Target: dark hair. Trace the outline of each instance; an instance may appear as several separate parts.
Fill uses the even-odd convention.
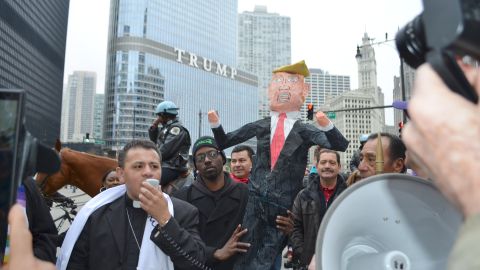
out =
[[[107,177],[111,172],[116,172],[116,170],[114,169],[110,169],[112,170],[108,170],[104,175],[102,178],[102,184],[105,184]]]
[[[231,154],[240,152],[245,151],[247,151],[249,157],[252,162],[253,160],[253,155],[255,154],[253,149],[247,145],[238,145],[234,147],[231,153]]]
[[[406,157],[406,147],[402,140],[397,136],[390,133],[383,132],[379,134],[383,137],[385,137],[389,138],[389,150],[390,156],[389,158],[393,161],[401,157],[404,161]],[[368,141],[376,139],[378,137],[378,133],[372,133],[368,138],[367,142]],[[401,172],[403,173],[407,170],[406,169],[405,163],[404,165]]]
[[[122,150],[119,152],[118,159],[118,166],[122,168],[124,168],[125,162],[125,158],[129,150],[136,148],[140,148],[147,149],[147,150],[151,149],[158,153],[161,162],[162,157],[161,154],[154,143],[152,141],[146,140],[132,140],[124,146]]]
[[[337,162],[340,166],[340,156],[338,152],[330,149],[322,148],[324,149],[321,149],[317,152],[315,153],[317,154],[316,157],[316,162],[318,163],[320,159],[321,154],[326,153],[334,153],[336,156]]]

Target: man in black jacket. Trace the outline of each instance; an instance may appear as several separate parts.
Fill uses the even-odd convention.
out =
[[[192,185],[182,189],[175,194],[176,197],[186,201],[196,206],[199,211],[200,217],[200,235],[206,246],[207,265],[217,270],[228,270],[232,269],[236,258],[234,255],[238,252],[244,252],[248,249],[249,244],[237,241],[246,233],[246,229],[240,227],[243,218],[248,197],[248,190],[247,185],[233,181],[227,173],[223,172],[223,166],[226,161],[225,154],[220,150],[213,137],[204,136],[198,139],[193,146],[192,153],[194,160],[194,165],[198,172],[198,178]]]
[[[300,265],[306,268],[309,264],[315,251],[315,245],[317,233],[324,215],[328,208],[339,194],[346,189],[346,185],[343,179],[339,174],[341,167],[339,154],[335,151],[327,149],[321,149],[316,158],[317,164],[318,176],[304,189],[300,191],[295,200],[293,205],[294,225],[291,238],[295,260],[299,261]]]
[[[62,247],[62,253],[56,266],[61,269],[88,269],[137,269],[141,268],[142,262],[153,268],[164,269],[171,269],[168,261],[173,262],[174,269],[203,269],[205,247],[198,234],[198,211],[191,205],[183,201],[173,198],[169,200],[162,192],[145,181],[147,179],[159,179],[161,175],[161,159],[156,147],[151,141],[132,141],[126,145],[119,156],[117,172],[120,178],[125,181],[125,186],[121,185],[100,194],[93,198],[91,202],[100,202],[95,205],[89,203],[80,211],[68,232]],[[87,219],[77,239],[71,235],[78,230],[75,226],[82,218]],[[70,256],[67,252],[73,241],[74,246]],[[93,209],[91,213],[83,215],[84,210]],[[133,201],[140,202],[140,209]],[[119,194],[110,198],[110,194]],[[112,199],[102,201],[106,197]]]

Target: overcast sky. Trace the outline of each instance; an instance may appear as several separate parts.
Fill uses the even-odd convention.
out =
[[[309,68],[320,68],[334,74],[351,76],[351,89],[357,88],[357,66],[355,58],[356,45],[361,43],[361,39],[365,31],[376,42],[385,40],[385,32],[391,40],[399,29],[421,12],[422,8],[421,0],[243,0],[238,0],[238,12],[253,11],[255,5],[262,5],[267,6],[269,12],[291,17],[292,47],[292,62],[305,59]],[[85,70],[97,72],[97,92],[103,93],[104,89],[107,37],[108,33],[109,0],[70,0],[70,7],[64,80],[66,82],[69,74],[76,70]],[[399,62],[398,55],[393,42],[374,46],[376,55],[378,83],[385,94],[385,104],[392,104],[393,75],[399,75]],[[393,123],[392,115],[387,109],[387,123]]]

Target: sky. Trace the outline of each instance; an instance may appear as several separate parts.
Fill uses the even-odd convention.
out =
[[[291,18],[292,54],[292,62],[305,60],[309,68],[320,68],[332,74],[339,75],[347,75],[351,77],[351,89],[357,89],[357,64],[355,58],[357,44],[361,45],[361,40],[365,32],[376,42],[385,41],[385,33],[388,33],[388,39],[393,39],[397,31],[422,11],[422,5],[421,0],[281,0],[238,0],[238,12],[253,11],[256,4],[266,6],[269,13],[277,13]],[[103,93],[104,89],[109,13],[110,0],[70,0],[70,7],[64,78],[65,84],[69,75],[78,70],[93,71],[97,72],[97,93]],[[385,94],[385,105],[392,104],[393,76],[399,76],[399,58],[393,41],[374,46],[377,64],[377,82]],[[393,124],[393,114],[392,110],[386,110],[387,124]]]

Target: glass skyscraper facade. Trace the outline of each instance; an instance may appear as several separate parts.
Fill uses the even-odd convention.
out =
[[[290,17],[282,16],[277,13],[267,13],[267,6],[255,6],[253,13],[246,11],[238,15],[238,25],[239,29],[238,40],[238,64],[240,68],[257,75],[259,79],[259,119],[270,116],[269,102],[266,92],[272,75],[272,71],[281,66],[291,64],[291,36]]]
[[[179,108],[179,118],[189,130],[193,141],[200,135],[207,135],[211,134],[206,115],[208,109],[216,109],[226,130],[232,130],[257,119],[257,76],[236,69],[237,10],[237,1],[212,1],[134,0],[111,0],[105,93],[104,138],[108,146],[118,149],[133,138],[148,138],[148,129],[156,117],[153,112],[158,103],[164,100],[172,100]]]
[[[40,140],[49,145],[53,145],[60,134],[61,110],[65,51],[68,19],[69,0],[60,1],[56,0],[28,1],[1,0],[0,5],[0,88],[11,88],[24,89],[27,94],[26,111],[26,123],[29,131]]]

